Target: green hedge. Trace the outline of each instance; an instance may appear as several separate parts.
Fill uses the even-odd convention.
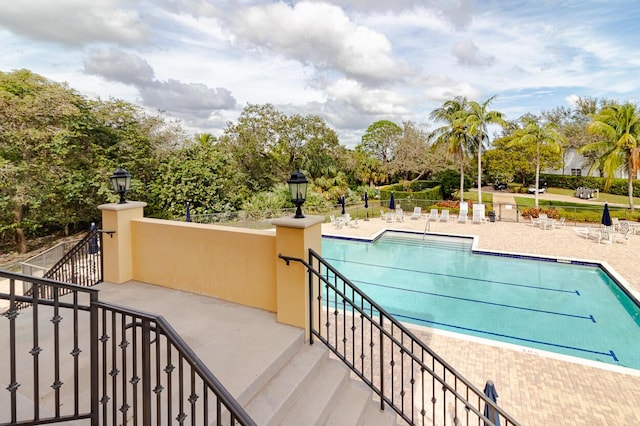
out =
[[[547,174],[541,174],[540,180],[546,180],[548,186],[553,187],[569,189],[575,189],[579,187],[584,187],[598,189],[604,192],[604,184],[606,179],[601,177],[587,176],[576,176]],[[628,179],[617,178],[613,180],[611,188],[607,191],[609,194],[628,196]],[[634,197],[640,197],[640,185],[638,185],[636,180],[634,183]]]
[[[380,200],[382,201],[389,200],[393,191],[395,199],[412,200],[410,199],[421,200],[442,200],[442,189],[438,181],[414,181],[413,182],[401,183],[389,185],[380,188]]]

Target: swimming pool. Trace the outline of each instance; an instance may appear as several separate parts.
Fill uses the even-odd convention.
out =
[[[400,321],[454,332],[640,370],[640,309],[599,265],[580,262],[563,262],[512,256],[472,252],[471,238],[428,236],[408,233],[386,232],[374,242],[335,238],[322,238],[322,255],[337,269]]]

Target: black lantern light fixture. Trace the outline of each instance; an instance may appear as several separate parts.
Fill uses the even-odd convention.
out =
[[[287,182],[289,187],[291,202],[297,207],[294,218],[302,218],[306,217],[302,214],[301,205],[305,202],[308,184],[308,181],[304,174],[298,170],[292,174],[290,179]]]
[[[126,203],[125,194],[129,191],[130,187],[131,179],[131,174],[126,170],[122,168],[118,168],[113,174],[110,179],[114,192],[120,195],[119,205]]]

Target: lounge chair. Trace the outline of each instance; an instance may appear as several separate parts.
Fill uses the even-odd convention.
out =
[[[443,222],[447,222],[449,219],[449,210],[447,209],[443,209],[440,216],[440,221]]]
[[[397,208],[396,210],[395,219],[398,222],[403,222],[404,220],[404,212],[401,208]]]
[[[629,242],[630,236],[633,232],[633,231],[627,222],[620,222],[619,225],[619,232],[615,233],[614,236],[614,241],[618,243],[628,244]]]
[[[600,237],[601,237],[601,233],[596,230],[595,230],[588,226],[584,226],[586,227],[577,227],[573,228],[576,233],[586,239],[593,239],[597,241],[599,241]]]
[[[415,206],[414,209],[411,219],[419,219],[422,217],[421,208],[422,207]]]
[[[458,222],[461,223],[466,223],[468,216],[468,203],[466,202],[461,202],[460,204],[460,208],[458,218]]]
[[[428,220],[431,221],[437,221],[438,219],[438,209],[436,208],[434,208],[430,210],[430,215],[428,216]]]
[[[473,204],[472,209],[473,209],[472,222],[477,224],[481,224],[484,223],[485,219],[485,215],[484,206],[483,204]]]

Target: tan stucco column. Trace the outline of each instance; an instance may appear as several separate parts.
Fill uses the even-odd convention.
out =
[[[310,333],[308,321],[309,315],[308,309],[309,299],[309,278],[305,266],[299,262],[292,262],[288,265],[282,260],[278,258],[276,272],[277,300],[277,320],[283,323],[304,328],[306,332],[306,339]],[[308,249],[311,248],[321,255],[321,225],[325,220],[324,216],[306,216],[305,218],[295,219],[291,217],[276,219],[271,222],[276,225],[276,248],[277,254],[302,259],[308,262]]]
[[[103,243],[104,271],[104,281],[114,283],[123,283],[131,280],[133,276],[132,244],[131,235],[131,220],[144,217],[143,210],[147,204],[143,202],[129,201],[123,204],[105,204],[98,206],[102,213],[102,230],[106,232],[114,232],[111,234],[104,234],[102,239]]]

